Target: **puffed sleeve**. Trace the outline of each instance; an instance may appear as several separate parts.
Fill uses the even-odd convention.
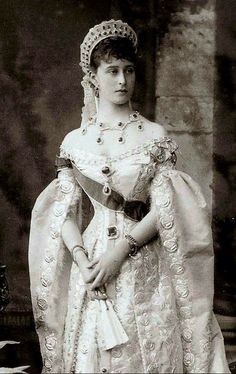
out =
[[[176,146],[171,141],[159,144],[154,148],[153,156],[156,161],[156,172],[151,184],[152,207],[156,212],[156,222],[161,242],[161,251],[169,270],[167,276],[171,277],[182,339],[184,368],[187,373],[230,373],[225,357],[223,339],[219,326],[213,313],[213,282],[214,262],[211,229],[207,206],[199,186],[189,175],[175,169],[176,157]]]
[[[41,353],[43,358],[44,371],[63,372],[62,353],[63,342],[62,341],[65,319],[70,272],[72,261],[71,255],[65,246],[62,237],[62,227],[65,220],[70,212],[79,216],[81,191],[73,175],[72,170],[67,160],[67,165],[59,165],[57,178],[52,181],[38,197],[32,212],[29,247],[29,260],[30,282],[32,303],[37,332],[39,336]]]

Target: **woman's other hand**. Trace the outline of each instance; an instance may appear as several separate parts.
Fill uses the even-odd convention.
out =
[[[79,250],[80,251],[77,251],[74,257],[75,262],[76,262],[79,268],[84,282],[87,284],[90,282],[91,275],[93,270],[91,269],[90,264],[92,264],[91,260],[90,262],[89,260],[84,252]]]
[[[92,290],[91,288],[91,284],[86,284],[85,287],[86,287],[87,295],[88,296],[90,300],[106,300],[107,298],[106,292],[104,287],[102,287],[98,289]]]
[[[91,289],[92,290],[102,286],[113,278],[119,271],[129,252],[129,246],[126,240],[122,240],[113,248],[108,250],[98,258],[90,262],[90,264],[86,267],[89,269],[93,269],[90,275],[87,279],[87,282],[90,283],[92,282]]]
[[[89,282],[89,280],[93,271],[93,269],[89,268],[89,267],[91,263],[82,251],[81,252],[80,250],[78,255],[79,259],[78,263],[81,273],[84,283],[85,281],[85,286],[89,299],[92,300],[98,299],[99,300],[103,300],[107,299],[107,297],[105,287],[103,287],[95,289],[91,289],[91,285]]]
[[[80,270],[82,275],[83,281],[86,283],[84,284],[89,284],[90,282],[90,280],[92,273],[93,270],[90,267],[90,263],[87,263],[86,266],[81,266],[80,264]]]

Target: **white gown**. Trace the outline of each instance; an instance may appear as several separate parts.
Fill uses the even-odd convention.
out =
[[[116,158],[110,159],[81,151],[74,146],[74,131],[67,135],[61,147],[61,157],[71,160],[75,167],[84,175],[103,185],[107,180],[101,170],[107,164],[113,172],[110,187],[128,200],[138,200],[144,202],[151,196],[151,208],[156,210],[158,236],[141,248],[135,257],[128,257],[117,276],[106,286],[108,297],[127,337],[127,341],[110,349],[105,349],[104,342],[112,332],[114,321],[108,321],[101,312],[105,302],[88,300],[82,278],[78,267],[71,259],[61,240],[60,229],[68,211],[73,209],[78,211],[78,220],[82,217],[81,206],[78,210],[82,189],[78,186],[71,169],[63,168],[59,175],[59,181],[51,184],[38,199],[33,214],[30,243],[30,263],[32,298],[44,363],[44,372],[58,372],[95,373],[99,372],[128,373],[229,373],[225,355],[222,334],[212,311],[213,295],[213,256],[210,227],[206,211],[206,204],[198,186],[187,174],[175,170],[175,153],[177,146],[170,138],[154,139]],[[106,251],[138,223],[120,211],[114,211],[103,205],[90,195],[95,214],[83,234],[84,245],[91,259]],[[34,260],[38,242],[46,225],[49,225],[49,238],[44,248],[41,240],[41,251],[47,251],[37,258],[40,267],[35,265]],[[115,226],[118,233],[118,239],[109,239],[107,232],[108,226]]]

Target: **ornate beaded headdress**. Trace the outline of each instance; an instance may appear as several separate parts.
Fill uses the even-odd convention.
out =
[[[94,92],[94,88],[91,83],[90,76],[91,72],[90,67],[90,60],[92,52],[95,46],[101,41],[107,38],[116,36],[125,38],[129,39],[132,43],[137,52],[137,36],[134,30],[126,23],[120,20],[115,20],[111,20],[102,22],[101,24],[96,25],[90,29],[87,35],[86,35],[80,48],[81,50],[81,60],[80,64],[85,75],[82,81],[82,85],[84,89],[84,106],[82,112],[82,126],[86,124],[89,118],[96,114],[96,100]]]
[[[88,33],[85,37],[83,42],[81,45],[81,62],[80,64],[84,73],[89,73],[90,69],[89,67],[91,54],[95,46],[101,41],[109,37],[120,36],[118,37],[128,38],[132,43],[136,52],[137,46],[137,36],[133,29],[126,23],[120,20],[115,20],[111,20],[102,22],[101,24],[96,25],[90,29]]]

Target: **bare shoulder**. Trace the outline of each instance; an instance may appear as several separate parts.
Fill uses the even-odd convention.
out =
[[[155,122],[150,121],[144,117],[142,116],[140,116],[143,123],[144,130],[145,136],[146,137],[150,139],[155,139],[167,136],[167,132],[163,125],[160,124]]]
[[[79,128],[75,129],[66,134],[62,142],[62,146],[72,146],[76,143],[78,143],[78,141],[81,135],[81,130],[82,129]]]

